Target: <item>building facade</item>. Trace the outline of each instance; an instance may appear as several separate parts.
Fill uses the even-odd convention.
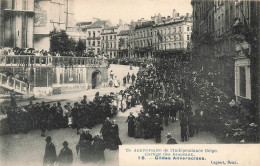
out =
[[[123,30],[119,32],[118,32],[117,36],[118,50],[118,57],[121,58],[127,57],[128,58],[130,57],[128,52],[129,48],[129,30]]]
[[[86,28],[86,49],[87,53],[94,54],[100,54],[101,52],[101,37],[102,29],[104,29],[106,27],[111,25],[110,21],[102,20],[95,20],[97,21],[92,21],[93,23]]]
[[[49,35],[51,31],[56,30],[58,31],[63,30],[67,30],[69,27],[70,31],[73,26],[74,28],[73,7],[74,0],[48,0],[50,1],[42,0],[35,0],[34,6],[35,6],[34,28],[34,48],[38,49],[39,50],[43,49],[45,50],[49,50],[50,46],[50,40]]]
[[[118,45],[117,38],[117,34],[118,26],[110,26],[112,27],[107,27],[103,29],[102,28],[101,37],[101,50],[104,54],[105,55],[110,58],[114,58],[117,57]]]
[[[258,36],[259,22],[258,18],[259,16],[259,2],[246,0],[240,1],[239,0],[233,1],[216,0],[212,1],[208,0],[192,0],[193,12],[193,21],[194,19],[192,39],[194,44],[193,51],[201,62],[204,66],[213,78],[214,85],[224,91],[232,97],[236,96],[237,100],[251,100],[256,95],[252,94],[252,88],[256,89],[256,85],[252,85],[257,82],[255,73],[256,69],[256,64],[251,64],[256,62],[253,58],[260,56],[258,55],[253,55],[258,53],[258,46],[253,46],[260,40],[255,36]],[[212,20],[212,10],[214,14],[213,21]],[[212,46],[208,47],[208,43]]]
[[[186,50],[190,43],[191,39],[192,25],[192,19],[187,13],[186,16],[181,16],[173,9],[173,16],[163,17],[159,14],[156,16],[152,17],[150,21],[145,21],[141,20],[134,24],[133,25],[129,32],[129,57],[138,58],[151,58],[157,56],[157,57],[164,53],[171,54],[175,54],[175,50]]]
[[[1,7],[0,22],[1,33],[0,36],[0,43],[2,47],[11,47],[28,48],[32,48],[33,46],[33,28],[34,28],[33,24],[34,20],[34,0],[1,0],[1,4],[0,9]]]

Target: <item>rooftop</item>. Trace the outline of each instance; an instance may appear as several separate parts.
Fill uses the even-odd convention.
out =
[[[95,22],[88,26],[88,29],[99,28],[101,28],[106,25],[107,21],[105,20],[99,20]]]
[[[129,34],[129,30],[123,30],[119,32],[118,35],[119,36],[124,36]]]

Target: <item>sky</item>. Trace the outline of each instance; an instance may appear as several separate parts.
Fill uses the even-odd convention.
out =
[[[159,13],[163,16],[172,16],[172,10],[175,8],[180,15],[184,15],[187,13],[192,13],[192,7],[190,3],[191,0],[74,0],[75,4],[74,5],[74,13],[75,11],[74,19],[77,21],[91,21],[93,17],[106,20],[110,20],[114,24],[118,24],[120,18],[125,23],[130,23],[131,20],[136,21],[141,18],[149,20],[153,16]]]

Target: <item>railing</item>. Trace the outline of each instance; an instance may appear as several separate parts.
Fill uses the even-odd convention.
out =
[[[32,55],[34,56],[26,55],[16,55],[14,56],[4,55],[0,57],[0,65],[9,66],[14,66],[12,65],[21,66],[32,66],[30,65],[37,66],[47,66],[51,67],[62,66],[70,66],[89,67],[107,67],[108,65],[107,60],[102,58],[82,57],[70,57],[62,56],[58,57],[52,56],[38,56]]]
[[[13,90],[20,93],[26,94],[31,91],[33,90],[33,86],[22,81],[12,77],[7,76],[4,74],[0,73],[0,85],[1,85],[6,88]]]

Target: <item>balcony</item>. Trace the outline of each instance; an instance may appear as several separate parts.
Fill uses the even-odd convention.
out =
[[[54,67],[61,66],[59,67],[67,66],[86,67],[107,67],[107,61],[104,59],[100,59],[89,57],[72,57],[62,56],[58,57],[46,56],[33,56],[25,55],[11,56],[5,55],[7,56],[1,56],[0,59],[0,67],[8,67],[6,66],[13,67],[17,66],[22,67],[20,66],[29,67]]]

